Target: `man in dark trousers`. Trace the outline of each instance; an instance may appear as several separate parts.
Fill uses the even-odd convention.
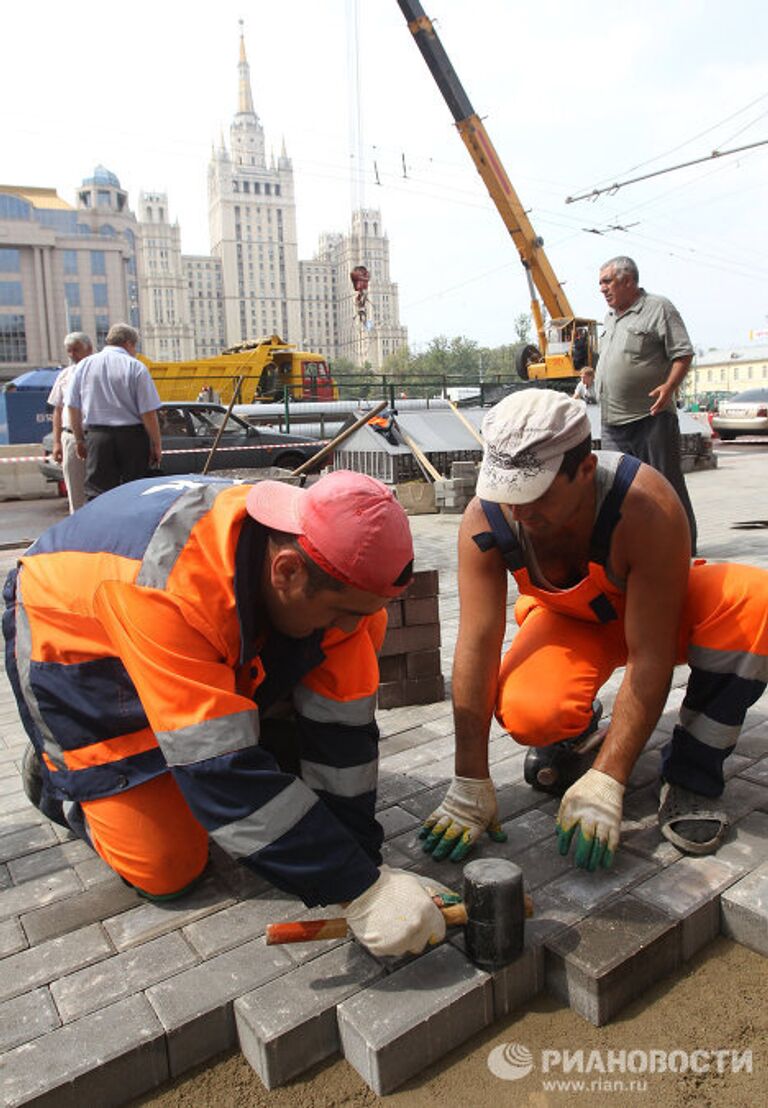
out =
[[[150,469],[159,465],[162,451],[157,411],[161,403],[157,390],[145,365],[135,357],[139,336],[138,330],[126,324],[117,324],[110,328],[103,351],[82,360],[73,373],[67,387],[65,398],[78,456],[85,461],[85,492],[87,501],[121,484],[148,476]]]

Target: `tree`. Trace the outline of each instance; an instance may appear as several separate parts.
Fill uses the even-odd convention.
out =
[[[528,312],[521,312],[515,317],[514,324],[515,334],[519,342],[526,343],[530,342],[531,314]]]

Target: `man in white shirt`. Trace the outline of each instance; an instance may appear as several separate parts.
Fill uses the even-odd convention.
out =
[[[71,363],[59,373],[47,399],[47,403],[53,407],[53,459],[61,464],[69,502],[70,514],[85,503],[84,481],[85,473],[85,462],[78,456],[75,441],[65,408],[64,400],[66,387],[76,366],[85,358],[94,353],[90,337],[83,332],[71,332],[64,338],[64,346]]]
[[[161,403],[157,390],[145,365],[135,357],[139,336],[135,328],[123,323],[110,327],[104,349],[78,363],[66,390],[65,400],[78,454],[85,462],[85,493],[87,501],[116,486],[148,476],[150,469],[158,467],[161,459],[161,442],[157,411]]]

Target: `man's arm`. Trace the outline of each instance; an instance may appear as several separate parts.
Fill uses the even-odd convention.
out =
[[[70,404],[68,407],[68,419],[76,444],[76,454],[81,460],[85,460],[87,451],[84,434],[81,409]]]
[[[53,444],[52,457],[56,462],[61,463],[63,457],[62,440],[62,407],[58,405],[54,407],[52,423]]]
[[[650,391],[649,396],[654,398],[650,411],[650,415],[655,415],[664,409],[685,378],[692,361],[692,355],[686,355],[675,359],[672,363],[667,379],[663,384]]]
[[[667,483],[650,471],[642,470],[636,479],[642,486],[651,484],[650,495],[643,496],[644,511],[634,511],[626,522],[623,545],[628,552],[625,628],[628,656],[625,674],[617,695],[609,731],[593,766],[624,785],[664,708],[674,665],[678,631],[686,591],[690,562],[690,539],[685,515],[679,500]]]
[[[452,694],[456,739],[456,774],[465,777],[488,778],[488,733],[496,702],[501,649],[506,625],[507,571],[500,553],[496,548],[482,553],[473,539],[473,535],[490,529],[479,501],[474,499],[466,510],[459,533],[458,552],[458,579],[460,606],[460,619],[452,673]]]
[[[459,574],[460,620],[452,677],[453,703],[456,741],[455,777],[444,800],[426,820],[421,832],[425,850],[437,860],[447,857],[456,862],[462,861],[476,840],[486,830],[498,842],[507,838],[499,825],[495,790],[490,777],[488,762],[488,734],[496,700],[500,657],[506,622],[506,568],[498,549],[480,552],[472,536],[490,529],[479,501],[474,499],[464,513],[459,536]]]
[[[156,410],[141,413],[141,418],[150,440],[149,461],[150,467],[159,467],[162,455],[162,448],[158,416]]]
[[[557,816],[560,854],[567,854],[576,833],[575,864],[591,870],[611,864],[619,839],[624,789],[635,763],[663,710],[675,661],[677,642],[690,565],[690,538],[684,511],[674,491],[661,476],[643,465],[626,497],[621,527],[614,542],[615,569],[628,580],[625,625],[628,658],[624,677],[618,692],[610,726],[593,766],[565,793]]]

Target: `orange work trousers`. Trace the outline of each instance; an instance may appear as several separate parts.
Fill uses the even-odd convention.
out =
[[[170,896],[182,892],[200,876],[206,866],[208,857],[208,834],[194,817],[171,773],[167,772],[143,784],[112,796],[80,802],[92,846],[108,865],[131,885],[153,897]]]
[[[768,571],[738,564],[697,564],[692,566],[676,647],[676,663],[690,663],[691,677],[673,742],[687,744],[694,758],[708,753],[702,746],[726,755],[733,747],[748,707],[762,695],[768,680]],[[519,596],[514,614],[520,628],[501,664],[496,711],[497,719],[519,744],[541,746],[580,735],[589,724],[594,697],[616,668],[627,664],[627,650],[622,619],[602,624],[552,609],[531,596]]]

